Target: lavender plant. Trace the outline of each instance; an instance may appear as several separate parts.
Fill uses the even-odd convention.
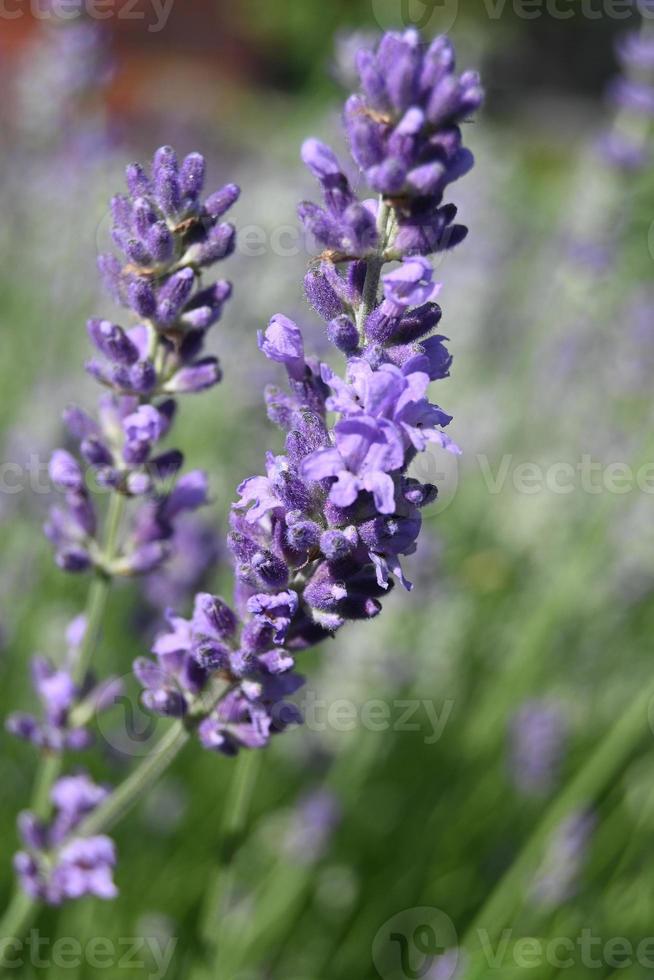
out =
[[[421,525],[421,509],[435,499],[438,490],[407,475],[414,458],[433,443],[459,453],[445,431],[452,417],[427,399],[428,384],[448,376],[452,360],[441,335],[432,333],[442,319],[429,256],[457,246],[466,235],[453,206],[442,202],[448,186],[474,165],[459,128],[480,106],[484,98],[477,73],[456,74],[453,47],[444,36],[425,46],[416,30],[386,34],[375,51],[362,50],[357,61],[362,91],[347,101],[343,123],[358,176],[378,195],[362,201],[334,152],[315,138],[305,142],[301,156],[319,183],[324,203],[301,203],[299,217],[321,248],[304,281],[308,300],[325,320],[330,341],[345,358],[343,375],[306,354],[300,326],[279,313],[258,337],[261,352],[287,370],[288,388],[266,390],[267,415],[285,432],[284,453],[267,455],[265,474],[244,480],[231,511],[229,542],[235,573],[234,603],[200,592],[189,620],[169,612],[166,629],[155,639],[152,658],[139,658],[133,666],[151,712],[176,719],[158,747],[110,794],[87,783],[56,785],[51,798],[58,812],[46,825],[37,814],[20,820],[26,847],[15,866],[30,898],[54,902],[88,893],[111,898],[115,853],[106,832],[161,774],[192,735],[206,748],[228,755],[268,745],[271,737],[302,720],[290,697],[303,685],[295,663],[298,653],[334,636],[347,621],[373,619],[396,579],[409,588],[400,560],[415,551]],[[205,331],[218,317],[230,290],[224,282],[193,292],[199,270],[230,253],[234,240],[233,227],[218,222],[238,193],[231,184],[200,206],[202,159],[192,155],[179,168],[170,149],[156,153],[151,179],[138,167],[128,168],[129,196],[113,200],[114,236],[127,262],[104,256],[101,271],[114,297],[136,313],[140,324],[128,331],[105,321],[90,321],[89,332],[103,359],[90,362],[89,371],[110,390],[97,422],[76,410],[67,417],[83,456],[114,501],[103,545],[98,544],[94,511],[76,459],[62,450],[55,455],[51,474],[65,490],[65,507],[56,509],[47,528],[61,566],[71,571],[93,568],[99,576],[83,652],[71,684],[79,689],[99,626],[105,583],[112,576],[149,572],[165,559],[175,518],[205,501],[206,480],[194,472],[165,485],[181,466],[180,454],[156,449],[174,414],[169,395],[206,388],[220,378],[216,360],[199,356]],[[127,537],[119,545],[116,532],[123,502],[130,497],[140,502]],[[10,727],[38,743],[37,722],[13,720]],[[78,716],[67,706],[61,727],[67,734]],[[15,912],[9,923],[16,929],[25,916]]]
[[[206,333],[219,319],[232,290],[228,281],[200,282],[205,271],[234,250],[235,228],[221,219],[240,194],[232,183],[201,201],[206,166],[202,155],[193,152],[179,164],[172,148],[163,146],[155,155],[150,176],[137,163],[127,168],[128,193],[112,199],[113,239],[122,256],[102,254],[98,265],[112,296],[139,320],[128,330],[106,319],[90,319],[88,334],[99,356],[86,363],[87,370],[106,389],[95,417],[75,406],[66,410],[65,421],[80,450],[76,456],[65,448],[53,452],[49,475],[63,498],[52,506],[44,531],[53,545],[57,564],[68,573],[93,573],[87,613],[73,622],[67,636],[69,654],[61,667],[40,656],[33,661],[33,683],[42,707],[42,717],[18,712],[7,719],[7,730],[39,747],[44,759],[32,810],[20,815],[19,828],[26,850],[16,855],[15,868],[28,896],[54,904],[89,893],[107,897],[115,893],[110,875],[114,860],[113,844],[105,835],[70,837],[80,821],[108,795],[109,790],[94,785],[86,775],[60,776],[64,752],[89,746],[88,722],[114,699],[116,681],[93,685],[89,668],[98,637],[110,582],[115,578],[155,572],[171,556],[179,519],[207,502],[207,474],[196,470],[179,475],[184,461],[180,450],[159,448],[176,415],[176,395],[206,390],[221,380],[217,358],[202,354]],[[97,509],[100,496],[109,498],[103,521]],[[122,525],[127,503],[132,511],[127,528]]]

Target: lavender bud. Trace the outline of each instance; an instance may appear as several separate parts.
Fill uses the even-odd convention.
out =
[[[78,463],[72,455],[65,450],[56,450],[52,456],[49,465],[49,474],[50,478],[55,485],[66,490],[75,491],[81,491],[84,486],[84,478],[82,472]]]
[[[194,393],[208,389],[218,383],[223,376],[217,358],[209,356],[179,370],[164,386],[165,391],[173,394]]]
[[[343,532],[336,530],[328,530],[321,535],[320,542],[320,549],[325,556],[330,561],[342,561],[349,557],[353,550],[353,543]]]
[[[204,208],[208,215],[215,219],[222,217],[238,200],[240,196],[240,188],[235,184],[227,184],[208,198],[205,203]]]
[[[138,349],[129,339],[121,327],[108,321],[93,318],[87,322],[87,330],[92,341],[101,353],[111,360],[117,363],[127,365],[133,364],[139,357]]]
[[[306,275],[304,281],[305,293],[310,304],[316,312],[326,320],[330,320],[342,313],[342,303],[322,272],[310,270]]]
[[[126,167],[125,175],[128,188],[130,193],[133,198],[150,195],[153,189],[150,181],[140,164],[136,163],[132,163]]]
[[[292,550],[305,552],[317,547],[320,539],[320,529],[319,525],[312,521],[300,520],[288,527],[285,535],[287,544]]]
[[[205,593],[196,595],[193,617],[194,626],[200,632],[206,631],[210,635],[214,633],[221,639],[230,639],[235,635],[237,628],[237,619],[234,612],[221,598]]]
[[[160,291],[156,314],[158,322],[167,326],[173,323],[191,294],[195,281],[195,275],[192,269],[187,267],[174,274],[166,283]]]
[[[155,262],[162,264],[170,261],[173,255],[174,249],[174,238],[164,221],[158,221],[147,231],[146,245],[148,250]]]
[[[182,195],[196,199],[199,196],[203,188],[205,179],[206,165],[204,157],[198,153],[191,153],[184,160],[180,172],[180,186]]]
[[[359,345],[359,334],[357,328],[351,319],[342,313],[328,324],[328,336],[330,341],[342,352],[348,355],[353,354],[357,349]]]
[[[156,199],[166,217],[173,218],[177,216],[181,207],[181,192],[179,178],[176,168],[163,163],[155,172],[154,178]]]
[[[130,306],[134,309],[137,314],[145,318],[150,318],[155,314],[156,308],[156,297],[154,291],[148,281],[142,278],[137,278],[131,281],[128,291]]]

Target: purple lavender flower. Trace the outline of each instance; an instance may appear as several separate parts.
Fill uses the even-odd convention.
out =
[[[411,307],[418,307],[435,299],[441,288],[440,284],[433,283],[433,270],[429,262],[421,256],[410,258],[405,258],[402,265],[383,277],[384,295],[385,299],[381,309],[383,315],[390,317],[399,317]]]
[[[42,717],[20,712],[13,713],[6,720],[6,729],[12,734],[48,751],[79,750],[87,748],[92,742],[92,737],[86,726],[92,716],[110,707],[121,686],[118,678],[109,678],[97,685],[90,676],[84,678],[81,684],[76,683],[74,675],[84,638],[86,623],[84,617],[77,617],[70,625],[67,631],[68,650],[62,666],[57,666],[48,658],[36,655],[32,661],[32,683],[42,708]]]
[[[170,558],[143,579],[142,586],[145,597],[152,606],[161,611],[171,607],[182,609],[191,598],[206,585],[221,556],[222,548],[218,532],[206,521],[198,519],[197,515],[190,513],[178,517],[174,524],[174,532],[169,542]]]
[[[55,812],[51,822],[46,825],[27,810],[19,816],[19,828],[26,850],[18,852],[14,859],[14,867],[24,889],[30,897],[54,905],[90,894],[105,899],[114,898],[117,893],[112,874],[116,861],[115,846],[108,836],[75,837],[76,828],[108,795],[108,789],[97,785],[84,773],[60,778],[52,788],[51,799]]]
[[[199,739],[205,747],[231,755],[236,753],[241,746],[252,748],[267,744],[271,736],[299,720],[297,709],[285,700],[303,684],[303,679],[292,673],[294,658],[267,646],[274,632],[280,630],[280,617],[284,606],[280,596],[275,615],[269,608],[254,614],[253,621],[259,628],[239,636],[239,618],[225,602],[206,593],[196,596],[194,613],[190,620],[168,614],[168,631],[158,636],[152,649],[156,660],[141,658],[134,663],[135,674],[144,687],[143,702],[146,707],[158,714],[178,717],[193,713],[212,680],[219,680],[225,689],[212,710],[204,716],[198,728]]]
[[[229,542],[238,581],[229,632],[218,632],[202,611],[209,603],[226,610],[224,601],[200,595],[191,621],[174,616],[153,649],[157,661],[139,660],[134,668],[144,687],[144,703],[157,713],[185,715],[205,747],[228,753],[267,745],[271,735],[300,718],[288,698],[303,682],[293,671],[296,653],[333,635],[347,620],[368,619],[380,614],[382,597],[397,578],[408,588],[400,558],[414,552],[421,527],[420,508],[433,501],[437,490],[405,475],[414,457],[432,443],[459,452],[443,430],[452,418],[426,397],[429,381],[447,377],[452,362],[440,336],[429,336],[442,315],[434,301],[438,290],[427,255],[446,246],[440,233],[454,218],[454,210],[440,207],[444,187],[473,164],[456,125],[480,104],[482,97],[476,75],[454,76],[452,47],[442,38],[423,53],[415,33],[385,35],[376,53],[365,52],[359,61],[364,95],[348,103],[346,125],[356,162],[381,199],[359,203],[335,153],[316,139],[305,142],[301,155],[323,189],[324,208],[306,203],[300,207],[301,219],[327,251],[305,281],[308,300],[328,322],[328,336],[348,360],[344,378],[307,356],[300,327],[280,313],[258,337],[264,355],[285,366],[290,391],[267,390],[268,416],[286,432],[284,454],[267,453],[265,474],[244,480],[231,513]],[[383,263],[402,258],[402,265],[382,276]],[[417,240],[426,221],[430,233]],[[454,231],[449,246],[464,235]]]
[[[108,575],[146,575],[160,567],[170,554],[176,516],[206,503],[206,479],[199,474],[189,474],[176,480],[184,459],[178,450],[159,451],[159,444],[170,430],[177,403],[168,396],[202,391],[215,385],[222,377],[216,357],[202,355],[206,333],[220,318],[232,286],[223,280],[197,288],[202,270],[232,253],[235,233],[232,225],[217,222],[240,195],[237,186],[230,183],[201,203],[206,161],[200,154],[192,153],[179,164],[172,148],[163,146],[155,154],[150,175],[135,163],[127,168],[128,195],[118,195],[112,200],[113,238],[124,259],[112,254],[100,256],[100,269],[113,296],[136,314],[140,322],[127,330],[109,320],[95,318],[88,321],[88,334],[100,356],[86,363],[89,373],[112,392],[101,398],[97,420],[74,407],[64,415],[72,436],[80,442],[80,455],[99,485],[124,496],[146,498],[145,511],[137,515],[126,551],[107,562],[96,542],[98,518],[88,490],[90,483],[78,460],[64,449],[54,453],[49,474],[64,499],[52,508],[45,530],[55,549],[57,563],[66,571],[81,572],[94,567]]]
[[[363,47],[356,60],[363,92],[348,99],[345,110],[346,131],[354,159],[372,190],[396,201],[399,230],[394,245],[396,255],[426,255],[459,244],[467,230],[453,223],[457,209],[442,205],[442,195],[448,184],[466,174],[474,164],[471,153],[463,147],[459,123],[473,115],[483,102],[483,91],[475,71],[456,76],[454,51],[447,37],[439,37],[425,50],[418,32],[412,29],[402,33],[386,33],[375,51]],[[334,154],[316,140],[306,143],[302,157],[323,186],[325,209],[304,203],[299,213],[307,228],[325,248],[364,258],[377,247],[376,208],[372,202],[358,203]]]

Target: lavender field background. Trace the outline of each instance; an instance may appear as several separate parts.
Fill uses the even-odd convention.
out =
[[[641,28],[637,10],[624,19],[571,4],[572,18],[524,18],[517,3],[491,17],[488,5],[462,2],[414,10],[428,36],[449,30],[463,66],[481,64],[488,104],[466,133],[477,167],[453,195],[471,234],[436,270],[454,367],[438,395],[454,416],[452,434],[464,452],[457,459],[435,449],[417,464],[417,475],[440,485],[417,554],[406,562],[414,592],[389,597],[384,617],[351,627],[301,661],[308,682],[307,724],[272,744],[255,763],[187,750],[129,821],[117,828],[119,900],[108,904],[90,898],[39,917],[45,967],[29,955],[6,975],[30,977],[151,976],[197,980],[298,980],[423,977],[645,978],[654,972],[654,702],[638,701],[654,684],[654,456],[652,376],[654,365],[654,192],[649,115],[617,107],[606,94],[623,68],[615,51],[623,32]],[[0,157],[1,452],[0,533],[0,715],[32,702],[26,666],[35,650],[58,657],[64,627],[84,603],[85,581],[59,575],[40,529],[51,501],[46,465],[51,448],[66,442],[60,414],[70,401],[91,402],[85,320],[116,312],[97,284],[96,259],[108,240],[107,200],[121,183],[123,165],[165,143],[207,154],[212,187],[236,178],[244,189],[234,215],[241,237],[228,273],[235,297],[211,340],[225,373],[221,385],[187,405],[175,432],[189,465],[208,469],[213,501],[189,530],[186,546],[207,556],[201,581],[186,581],[183,561],[169,575],[114,590],[99,652],[99,670],[125,676],[127,698],[100,720],[97,751],[84,759],[96,779],[116,781],[155,737],[130,674],[132,660],[146,651],[172,595],[187,615],[193,590],[230,591],[224,539],[235,488],[282,442],[264,413],[263,387],[281,376],[257,349],[256,334],[280,310],[304,324],[317,354],[328,360],[328,345],[300,287],[308,259],[294,209],[312,190],[298,153],[307,134],[338,144],[338,111],[352,74],[352,50],[370,35],[407,22],[399,2],[176,3],[165,28],[150,33],[144,21],[109,18],[74,38],[78,26],[0,20],[3,86]],[[29,803],[33,750],[3,734],[0,887],[3,905],[11,892],[16,812]],[[507,935],[499,967],[473,944],[455,965],[414,943],[424,906],[441,911],[456,931],[443,942],[454,950],[474,930]],[[142,938],[136,967],[53,963],[52,943],[59,937],[111,942]],[[401,912],[414,972],[379,971],[375,936]],[[638,704],[640,735],[592,763],[598,744]],[[627,169],[606,146],[625,131],[639,141],[643,159]],[[245,827],[229,833],[234,779],[252,792]],[[490,901],[526,847],[534,860]],[[558,955],[523,958],[527,936]],[[589,961],[580,938],[586,929],[601,940]]]

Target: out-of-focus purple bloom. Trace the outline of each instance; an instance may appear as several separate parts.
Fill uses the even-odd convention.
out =
[[[637,31],[631,31],[618,38],[616,45],[616,52],[621,62],[628,68],[646,72],[654,70],[654,41],[651,37]]]
[[[654,88],[645,84],[620,78],[615,80],[609,91],[610,98],[619,106],[636,112],[654,116]]]
[[[53,905],[90,895],[109,900],[117,895],[117,890],[113,882],[113,871],[116,861],[115,846],[108,836],[76,837],[74,832],[84,818],[103,802],[109,791],[105,788],[97,785],[84,773],[60,778],[52,787],[51,798],[55,813],[49,825],[42,822],[29,812],[24,812],[19,819],[19,829],[27,850],[18,852],[14,859],[14,866],[22,886],[30,897]]]
[[[576,811],[564,820],[553,835],[542,863],[536,874],[531,891],[531,899],[535,904],[550,909],[557,908],[574,895],[587,855],[590,839],[596,824],[596,819],[593,813],[585,811]]]
[[[598,148],[601,154],[610,165],[628,172],[638,171],[644,167],[649,157],[647,142],[647,121],[654,117],[654,43],[645,30],[630,32],[618,38],[616,45],[616,53],[624,72],[612,80],[607,89],[607,95],[610,102],[620,110],[611,130],[605,133],[598,142]]]
[[[291,815],[290,824],[285,835],[284,849],[292,860],[305,864],[312,864],[320,860],[328,848],[330,840],[341,819],[341,809],[338,801],[334,794],[324,789],[319,789],[304,796],[298,803]]]
[[[110,678],[97,686],[86,677],[81,684],[76,683],[73,676],[83,641],[86,624],[84,617],[77,617],[70,625],[67,632],[68,650],[63,665],[57,666],[45,656],[35,656],[32,661],[32,683],[42,708],[42,718],[20,712],[13,713],[6,719],[6,729],[15,736],[31,742],[38,747],[50,751],[77,751],[87,748],[92,742],[92,735],[85,726],[90,716],[110,707],[121,683],[115,678]],[[113,693],[109,699],[106,694],[110,689]]]
[[[518,790],[528,796],[541,796],[550,792],[556,781],[563,755],[567,736],[565,716],[560,705],[551,702],[534,700],[525,703],[512,719],[510,730],[510,768],[512,779]]]
[[[196,592],[204,586],[216,565],[221,553],[221,547],[219,537],[215,529],[192,514],[187,514],[180,517],[175,523],[174,533],[170,541],[170,559],[143,580],[143,591],[148,601],[157,609],[163,610],[169,607],[183,608]]]

